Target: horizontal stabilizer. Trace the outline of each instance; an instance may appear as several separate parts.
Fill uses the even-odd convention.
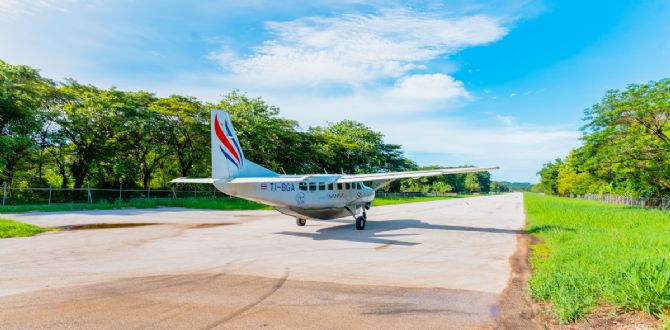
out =
[[[187,178],[183,177],[181,178],[177,178],[170,181],[170,183],[184,183],[203,184],[213,184],[215,179],[211,178]]]
[[[227,182],[229,184],[252,183],[276,183],[287,182],[285,183],[294,182],[300,182],[304,180],[310,176],[278,176],[276,177],[241,177],[235,178]]]

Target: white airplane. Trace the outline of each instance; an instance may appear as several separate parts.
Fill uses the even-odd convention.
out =
[[[170,183],[193,183],[212,184],[220,191],[226,194],[270,205],[283,214],[295,217],[298,226],[305,226],[307,218],[325,220],[353,216],[357,230],[364,230],[367,219],[366,210],[370,209],[376,190],[395,180],[406,178],[415,178],[451,174],[490,171],[499,167],[472,167],[400,172],[391,172],[368,174],[327,174],[281,175],[259,165],[245,158],[238,139],[227,112],[214,109],[211,113],[211,140],[212,178],[176,178]],[[371,187],[365,186],[363,182],[371,182]]]

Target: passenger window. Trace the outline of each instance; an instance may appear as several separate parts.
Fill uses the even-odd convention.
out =
[[[325,188],[325,183],[321,182],[317,185],[319,185],[319,189],[320,191],[325,190],[326,186]]]
[[[300,182],[299,185],[299,190],[303,190],[303,191],[307,190],[307,183],[305,182]]]
[[[309,185],[309,191],[316,191],[316,183],[314,182],[310,182]]]
[[[345,183],[345,189],[349,190],[350,189],[351,189],[350,183]]]
[[[343,184],[341,183],[337,183],[337,189],[339,190],[343,190]]]
[[[329,185],[328,183],[327,190],[333,190],[333,185],[334,187],[333,183],[330,183]]]

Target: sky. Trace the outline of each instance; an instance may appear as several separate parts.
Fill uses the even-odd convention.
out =
[[[69,78],[101,87],[152,91],[159,96],[190,95],[214,103],[234,88],[280,108],[282,117],[298,120],[302,128],[347,119],[360,121],[385,135],[385,142],[400,144],[408,157],[421,165],[458,165],[501,166],[491,176],[496,180],[538,182],[537,172],[544,162],[563,156],[580,144],[583,111],[600,100],[607,90],[670,77],[670,1],[504,1],[372,1],[352,0],[276,1],[254,0],[243,1],[87,0],[0,0],[0,59],[12,64],[28,65],[40,70],[43,76],[58,80]]]

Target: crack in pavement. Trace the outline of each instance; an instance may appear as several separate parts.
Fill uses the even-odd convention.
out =
[[[260,297],[253,302],[239,309],[226,317],[221,319],[206,326],[200,329],[203,330],[207,330],[212,329],[229,321],[239,316],[255,307],[271,296],[282,287],[288,278],[290,270],[286,268],[283,275],[276,284],[272,287],[270,291]]]

